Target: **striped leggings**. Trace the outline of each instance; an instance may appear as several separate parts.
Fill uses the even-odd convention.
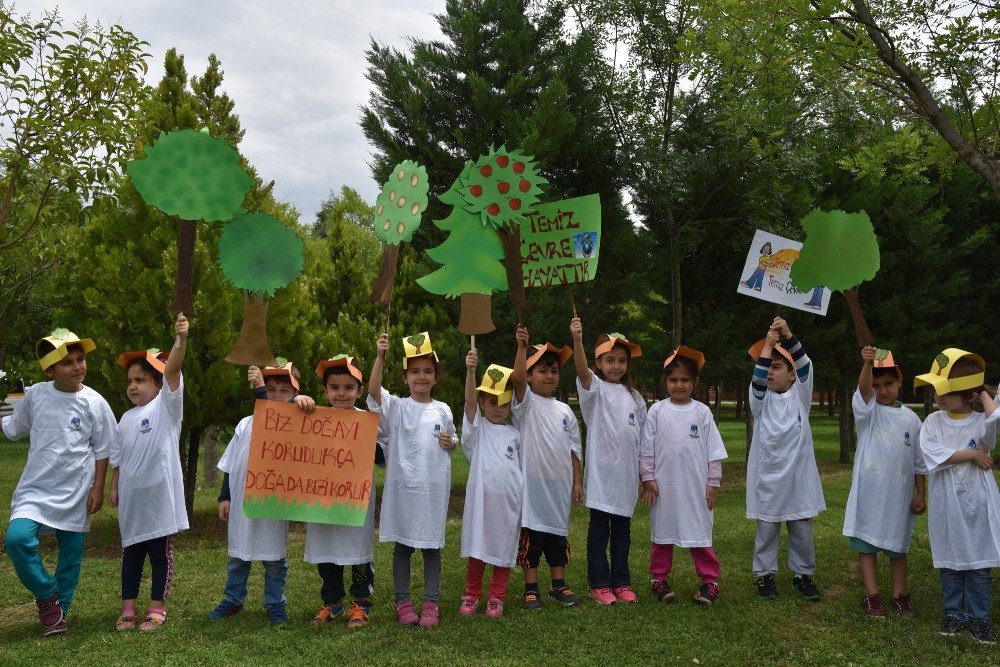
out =
[[[126,600],[137,599],[146,558],[148,554],[152,573],[150,601],[165,601],[173,578],[174,563],[172,535],[133,544],[123,549],[121,575],[121,599]]]

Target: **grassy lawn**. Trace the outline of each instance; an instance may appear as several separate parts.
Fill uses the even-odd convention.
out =
[[[993,662],[1000,650],[978,645],[966,636],[950,640],[938,636],[940,593],[936,571],[931,566],[926,517],[918,518],[910,556],[910,584],[918,619],[910,622],[892,614],[884,621],[866,620],[859,607],[861,588],[856,556],[840,533],[850,483],[850,468],[837,463],[836,420],[816,415],[813,426],[828,509],[817,519],[818,582],[825,598],[813,604],[796,596],[787,571],[779,573],[779,600],[757,600],[750,570],[755,525],[744,518],[744,425],[730,417],[722,421],[723,436],[730,454],[716,511],[715,547],[722,563],[722,596],[715,608],[701,609],[691,599],[698,585],[689,556],[678,549],[671,583],[679,595],[673,605],[656,604],[648,590],[649,511],[638,507],[633,522],[632,577],[640,599],[639,605],[601,608],[589,600],[576,609],[563,609],[548,603],[541,612],[523,612],[518,604],[523,581],[519,573],[512,575],[505,618],[460,617],[456,609],[464,586],[465,561],[459,558],[462,498],[468,467],[459,452],[454,457],[454,489],[444,557],[441,627],[429,631],[396,626],[391,591],[391,546],[376,546],[376,602],[371,626],[349,633],[340,622],[316,631],[307,623],[319,606],[319,579],[314,567],[303,562],[304,526],[293,525],[289,545],[288,599],[291,625],[285,632],[270,629],[261,606],[262,570],[254,566],[247,608],[234,618],[210,623],[204,618],[219,600],[226,575],[226,527],[216,519],[216,488],[200,489],[191,528],[176,540],[176,575],[168,604],[171,620],[158,633],[114,633],[113,624],[118,609],[120,552],[114,510],[106,506],[95,518],[88,540],[81,579],[71,614],[71,633],[44,641],[40,636],[33,600],[18,581],[8,558],[0,558],[0,664],[154,665],[251,664],[462,664],[466,665],[571,664],[605,660],[618,664],[721,664],[760,663],[795,664],[980,664]],[[3,442],[0,452],[0,526],[7,526],[10,495],[23,467],[27,445]],[[568,583],[581,595],[586,591],[585,541],[587,510],[573,509],[571,539],[575,557],[568,569]],[[414,556],[413,590],[418,601],[421,588],[421,560]],[[47,564],[55,564],[54,540],[44,541]],[[882,594],[890,595],[887,567],[881,570]],[[149,595],[146,581],[140,595]]]

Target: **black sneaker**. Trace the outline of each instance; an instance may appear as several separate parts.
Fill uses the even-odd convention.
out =
[[[658,601],[664,603],[672,603],[676,595],[669,585],[667,579],[661,580],[652,580],[652,592]]]
[[[812,601],[816,601],[820,600],[820,593],[810,575],[797,575],[793,577],[793,585],[803,597]]]
[[[778,592],[773,575],[769,574],[757,578],[756,584],[758,594],[761,598],[768,599],[774,599],[778,597]]]
[[[952,616],[945,616],[942,621],[941,627],[938,633],[943,636],[952,637],[958,635],[965,628],[965,623],[959,618]]]
[[[711,606],[716,602],[720,594],[720,588],[714,583],[707,583],[701,585],[698,592],[694,596],[695,601],[704,606]]]
[[[537,590],[526,590],[524,594],[522,608],[528,610],[538,610],[542,606],[539,593]]]
[[[980,643],[985,644],[992,645],[997,643],[996,638],[991,630],[991,625],[989,619],[970,619],[968,623],[968,627],[973,638]]]
[[[563,586],[556,588],[551,588],[548,595],[565,607],[570,607],[578,605],[580,601],[579,599],[568,586]]]

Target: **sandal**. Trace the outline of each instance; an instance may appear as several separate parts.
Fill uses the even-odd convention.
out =
[[[164,625],[167,619],[167,613],[165,609],[149,609],[144,620],[139,627],[139,631],[150,631],[155,630]]]
[[[135,627],[136,618],[135,613],[135,607],[123,607],[120,612],[115,624],[115,629],[118,631],[124,631],[132,629]]]

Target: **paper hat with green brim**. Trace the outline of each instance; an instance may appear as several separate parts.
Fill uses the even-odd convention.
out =
[[[891,350],[879,348],[876,349],[875,358],[872,365],[876,369],[893,369],[899,381],[902,382],[903,378],[903,374],[900,367],[895,362]]]
[[[526,368],[529,369],[539,361],[546,352],[555,352],[559,358],[560,366],[564,366],[569,359],[573,354],[572,348],[565,346],[558,348],[547,342],[543,345],[533,345],[534,350],[526,360]]]
[[[301,387],[292,372],[293,364],[277,357],[278,364],[285,361],[282,365],[275,367],[268,366],[263,369],[262,376],[265,380],[269,377],[287,377],[296,391]]]
[[[703,353],[697,350],[682,345],[675,349],[671,355],[664,361],[663,366],[665,368],[678,357],[686,358],[695,361],[699,374],[705,363],[705,357]]]
[[[96,346],[91,338],[81,339],[74,333],[64,328],[58,328],[48,336],[37,340],[35,346],[36,357],[38,356],[40,346],[43,341],[51,343],[55,349],[38,359],[43,372],[51,366],[66,357],[68,353],[67,348],[73,345],[80,345],[85,355],[95,350]]]
[[[930,372],[916,376],[914,380],[914,388],[930,385],[938,395],[978,388],[985,383],[985,370],[971,375],[954,378],[949,377],[957,361],[967,358],[973,360],[985,369],[985,361],[981,356],[956,348],[949,348],[942,351],[935,359]]]
[[[403,340],[404,355],[403,362],[403,369],[406,370],[408,366],[408,360],[421,357],[432,355],[435,361],[439,361],[438,355],[434,349],[428,332],[422,332],[418,334],[406,337]]]
[[[315,372],[317,376],[323,379],[327,369],[335,367],[346,367],[350,375],[363,384],[362,372],[360,366],[355,357],[343,354],[339,354],[327,360],[321,361],[316,368]]]
[[[127,371],[131,364],[138,360],[144,360],[158,372],[162,375],[165,371],[165,364],[169,353],[155,348],[151,348],[147,350],[131,351],[123,353],[117,360],[117,364]]]
[[[595,346],[595,359],[605,353],[610,352],[617,343],[624,346],[629,350],[631,358],[638,357],[642,355],[641,347],[637,344],[630,342],[626,337],[619,333],[606,334],[610,339]]]
[[[494,364],[488,367],[484,375],[481,383],[477,390],[497,396],[497,405],[502,406],[507,404],[511,401],[513,394],[513,390],[509,386],[513,369]]]
[[[766,343],[766,339],[761,339],[748,349],[748,353],[755,362],[759,359]],[[790,353],[782,347],[780,341],[773,349],[779,353],[788,363],[792,369],[795,369],[795,363]]]

